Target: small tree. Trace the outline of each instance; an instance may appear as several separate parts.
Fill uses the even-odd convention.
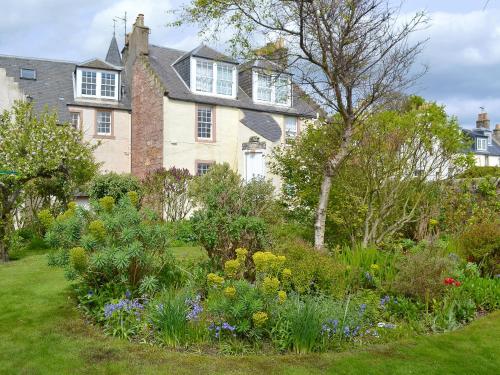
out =
[[[442,181],[454,173],[458,173],[470,163],[468,156],[461,153],[465,145],[465,140],[455,119],[447,117],[443,108],[433,103],[426,103],[420,98],[409,99],[401,110],[376,113],[365,121],[370,126],[355,138],[357,147],[337,172],[330,194],[333,198],[328,206],[329,220],[326,225],[336,234],[338,242],[362,242],[365,246],[371,243],[378,243],[399,232],[407,226],[423,219],[427,226],[430,218],[426,207],[430,201],[438,203]],[[285,180],[284,191],[287,202],[293,202],[290,208],[305,207],[305,211],[313,212],[322,176],[322,166],[324,159],[328,157],[325,152],[335,140],[329,137],[329,127],[312,127],[293,145],[275,150],[275,160],[271,165],[272,170]],[[436,210],[434,219],[440,212]]]
[[[426,21],[424,14],[419,13],[405,21],[398,20],[398,9],[390,6],[387,0],[193,0],[190,6],[185,7],[176,24],[191,22],[199,24],[204,33],[233,32],[229,42],[234,53],[249,58],[259,58],[263,53],[267,59],[276,59],[276,69],[290,70],[302,90],[319,104],[327,115],[323,119],[324,126],[331,128],[338,142],[328,150],[322,169],[322,178],[315,213],[315,248],[323,248],[328,205],[333,177],[352,151],[356,134],[362,131],[367,117],[375,110],[395,98],[395,93],[403,90],[419,76],[409,74],[411,65],[422,47],[421,43],[409,44],[408,36]],[[283,42],[257,51],[255,43],[277,39]]]
[[[37,116],[34,112],[32,103],[17,102],[10,111],[4,111],[0,118],[0,169],[3,173],[0,177],[0,251],[3,261],[8,261],[8,250],[6,245],[12,226],[12,215],[21,202],[20,197],[27,183],[47,181],[54,179],[73,182],[64,186],[64,190],[68,192],[78,183],[83,182],[98,169],[93,157],[93,147],[89,144],[84,142],[81,132],[74,129],[67,124],[59,125],[56,113],[51,113],[46,109]]]
[[[188,195],[188,183],[193,177],[187,169],[176,168],[174,167],[167,170],[162,168],[148,174],[143,182],[144,203],[159,213],[165,220],[174,222],[185,219],[192,207],[191,201]]]
[[[119,174],[112,172],[104,174],[98,175],[93,178],[90,184],[89,191],[89,197],[93,200],[97,200],[106,196],[111,196],[117,201],[119,200],[129,192],[135,192],[140,193],[141,189],[141,185],[139,180],[136,177],[129,174]]]

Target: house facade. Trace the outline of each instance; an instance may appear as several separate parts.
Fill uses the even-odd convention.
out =
[[[316,110],[302,98],[299,89],[293,85],[291,75],[282,72],[276,64],[262,60],[242,64],[204,45],[199,46],[191,51],[182,51],[148,44],[150,29],[145,25],[143,16],[139,15],[130,34],[127,38],[123,53],[125,69],[130,80],[132,115],[132,131],[131,144],[132,152],[131,169],[133,174],[142,177],[156,168],[184,167],[194,174],[204,174],[213,163],[227,163],[247,180],[260,176],[279,182],[267,169],[266,164],[274,147],[299,134],[305,120],[316,116]]]
[[[193,174],[203,174],[215,163],[227,163],[247,180],[257,177],[266,177],[278,185],[280,181],[267,170],[267,163],[273,148],[298,135],[306,120],[316,117],[316,110],[304,99],[301,91],[293,84],[291,75],[283,71],[278,64],[264,60],[241,63],[204,45],[187,52],[149,44],[150,29],[144,24],[144,16],[139,14],[120,54],[114,35],[105,59],[96,58],[81,63],[5,56],[0,56],[0,105],[2,109],[9,108],[15,100],[22,98],[33,101],[38,112],[46,106],[57,112],[60,123],[68,123],[82,130],[86,140],[100,145],[95,152],[96,160],[102,163],[101,172],[131,173],[141,178],[159,168],[186,168]]]
[[[500,166],[500,124],[497,124],[493,130],[490,129],[490,120],[487,113],[479,113],[477,120],[475,129],[462,129],[470,138],[472,142],[471,148],[467,151],[473,152],[477,167],[478,166]]]
[[[124,83],[124,71],[116,39],[113,37],[105,60],[95,59],[80,63],[0,55],[0,110],[9,109],[15,101],[21,99],[33,101],[37,113],[46,107],[52,111],[56,111],[59,123],[69,123],[74,127],[82,130],[85,141],[100,145],[95,151],[95,159],[101,163],[101,172],[129,173],[131,156],[131,113],[129,93]]]

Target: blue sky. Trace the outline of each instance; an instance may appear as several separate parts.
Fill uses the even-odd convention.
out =
[[[448,113],[456,115],[462,126],[472,127],[481,105],[489,112],[492,123],[500,123],[500,0],[490,0],[485,9],[486,0],[405,0],[402,5],[402,12],[405,16],[425,9],[431,19],[429,27],[413,36],[416,40],[430,38],[416,65],[426,64],[430,70],[413,88],[413,92],[446,106]],[[0,0],[2,19],[0,26],[0,54],[82,61],[95,57],[104,57],[113,31],[113,17],[120,16],[127,10],[129,30],[138,13],[144,13],[146,23],[151,29],[150,41],[155,44],[182,49],[191,49],[200,43],[196,28],[170,29],[165,26],[169,18],[167,12],[186,2],[181,0],[17,0]],[[120,48],[123,44],[123,25],[117,25],[117,34]],[[392,2],[399,4],[398,0]]]

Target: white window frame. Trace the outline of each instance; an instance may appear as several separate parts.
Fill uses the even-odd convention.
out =
[[[299,128],[298,118],[294,116],[285,116],[284,119],[284,127],[285,139],[295,139],[297,136],[299,132],[298,126]],[[287,126],[288,122],[288,120],[293,120],[295,124],[295,129],[292,133],[294,134],[289,134],[289,131]]]
[[[213,106],[205,105],[196,105],[196,140],[199,141],[206,141],[204,142],[210,141],[214,142],[215,136],[214,132],[215,130],[214,122],[215,118],[214,113],[215,113],[215,109]],[[209,124],[209,130],[210,136],[208,137],[204,137],[199,135],[200,125],[200,119],[199,114],[200,116],[200,110],[209,110],[210,112],[210,122],[206,122],[204,123]]]
[[[291,78],[288,74],[280,73],[267,73],[260,69],[254,69],[252,73],[252,94],[254,102],[258,104],[287,107],[291,107],[292,103],[292,89]],[[271,89],[271,101],[262,100],[258,99],[258,76],[263,74],[264,75],[270,76],[272,80]],[[287,103],[282,103],[276,102],[276,88],[278,80],[284,78],[285,76],[288,80],[289,90]]]
[[[114,71],[101,70],[90,68],[81,67],[77,69],[76,74],[76,96],[82,98],[102,99],[113,100],[119,100],[120,77],[118,72]],[[90,71],[96,73],[96,95],[82,94],[82,71]],[[107,96],[101,95],[102,85],[102,73],[110,74],[114,75],[115,86],[114,95],[112,96]]]
[[[79,130],[81,127],[81,112],[79,111],[70,111],[70,124],[74,129]],[[74,125],[73,118],[74,115],[77,115],[77,123],[75,124]]]
[[[487,139],[485,138],[477,138],[476,141],[476,145],[477,151],[487,151]]]
[[[192,92],[199,95],[214,96],[224,98],[236,99],[237,95],[237,80],[238,78],[236,65],[228,63],[215,61],[206,59],[191,57],[190,62],[190,77],[191,75],[190,84],[190,88]],[[197,68],[197,62],[206,62],[212,64],[212,90],[209,92],[204,91],[200,91],[196,89]],[[232,84],[231,95],[221,94],[217,92],[218,82],[218,66],[220,65],[232,68]]]
[[[95,127],[96,135],[101,136],[106,136],[108,137],[113,135],[113,115],[111,111],[105,110],[101,111],[97,110],[99,111],[96,111],[96,129]],[[99,129],[99,121],[100,113],[107,113],[109,116],[109,132],[100,132]]]
[[[32,80],[36,80],[37,76],[36,71],[36,69],[32,68],[20,68],[20,77],[21,79]],[[33,77],[28,77],[22,73],[24,72],[28,72],[28,71],[33,73]]]

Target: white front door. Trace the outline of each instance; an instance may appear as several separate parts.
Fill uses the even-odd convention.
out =
[[[264,177],[264,162],[263,153],[259,152],[253,153],[246,153],[246,181],[249,181],[257,177]]]

